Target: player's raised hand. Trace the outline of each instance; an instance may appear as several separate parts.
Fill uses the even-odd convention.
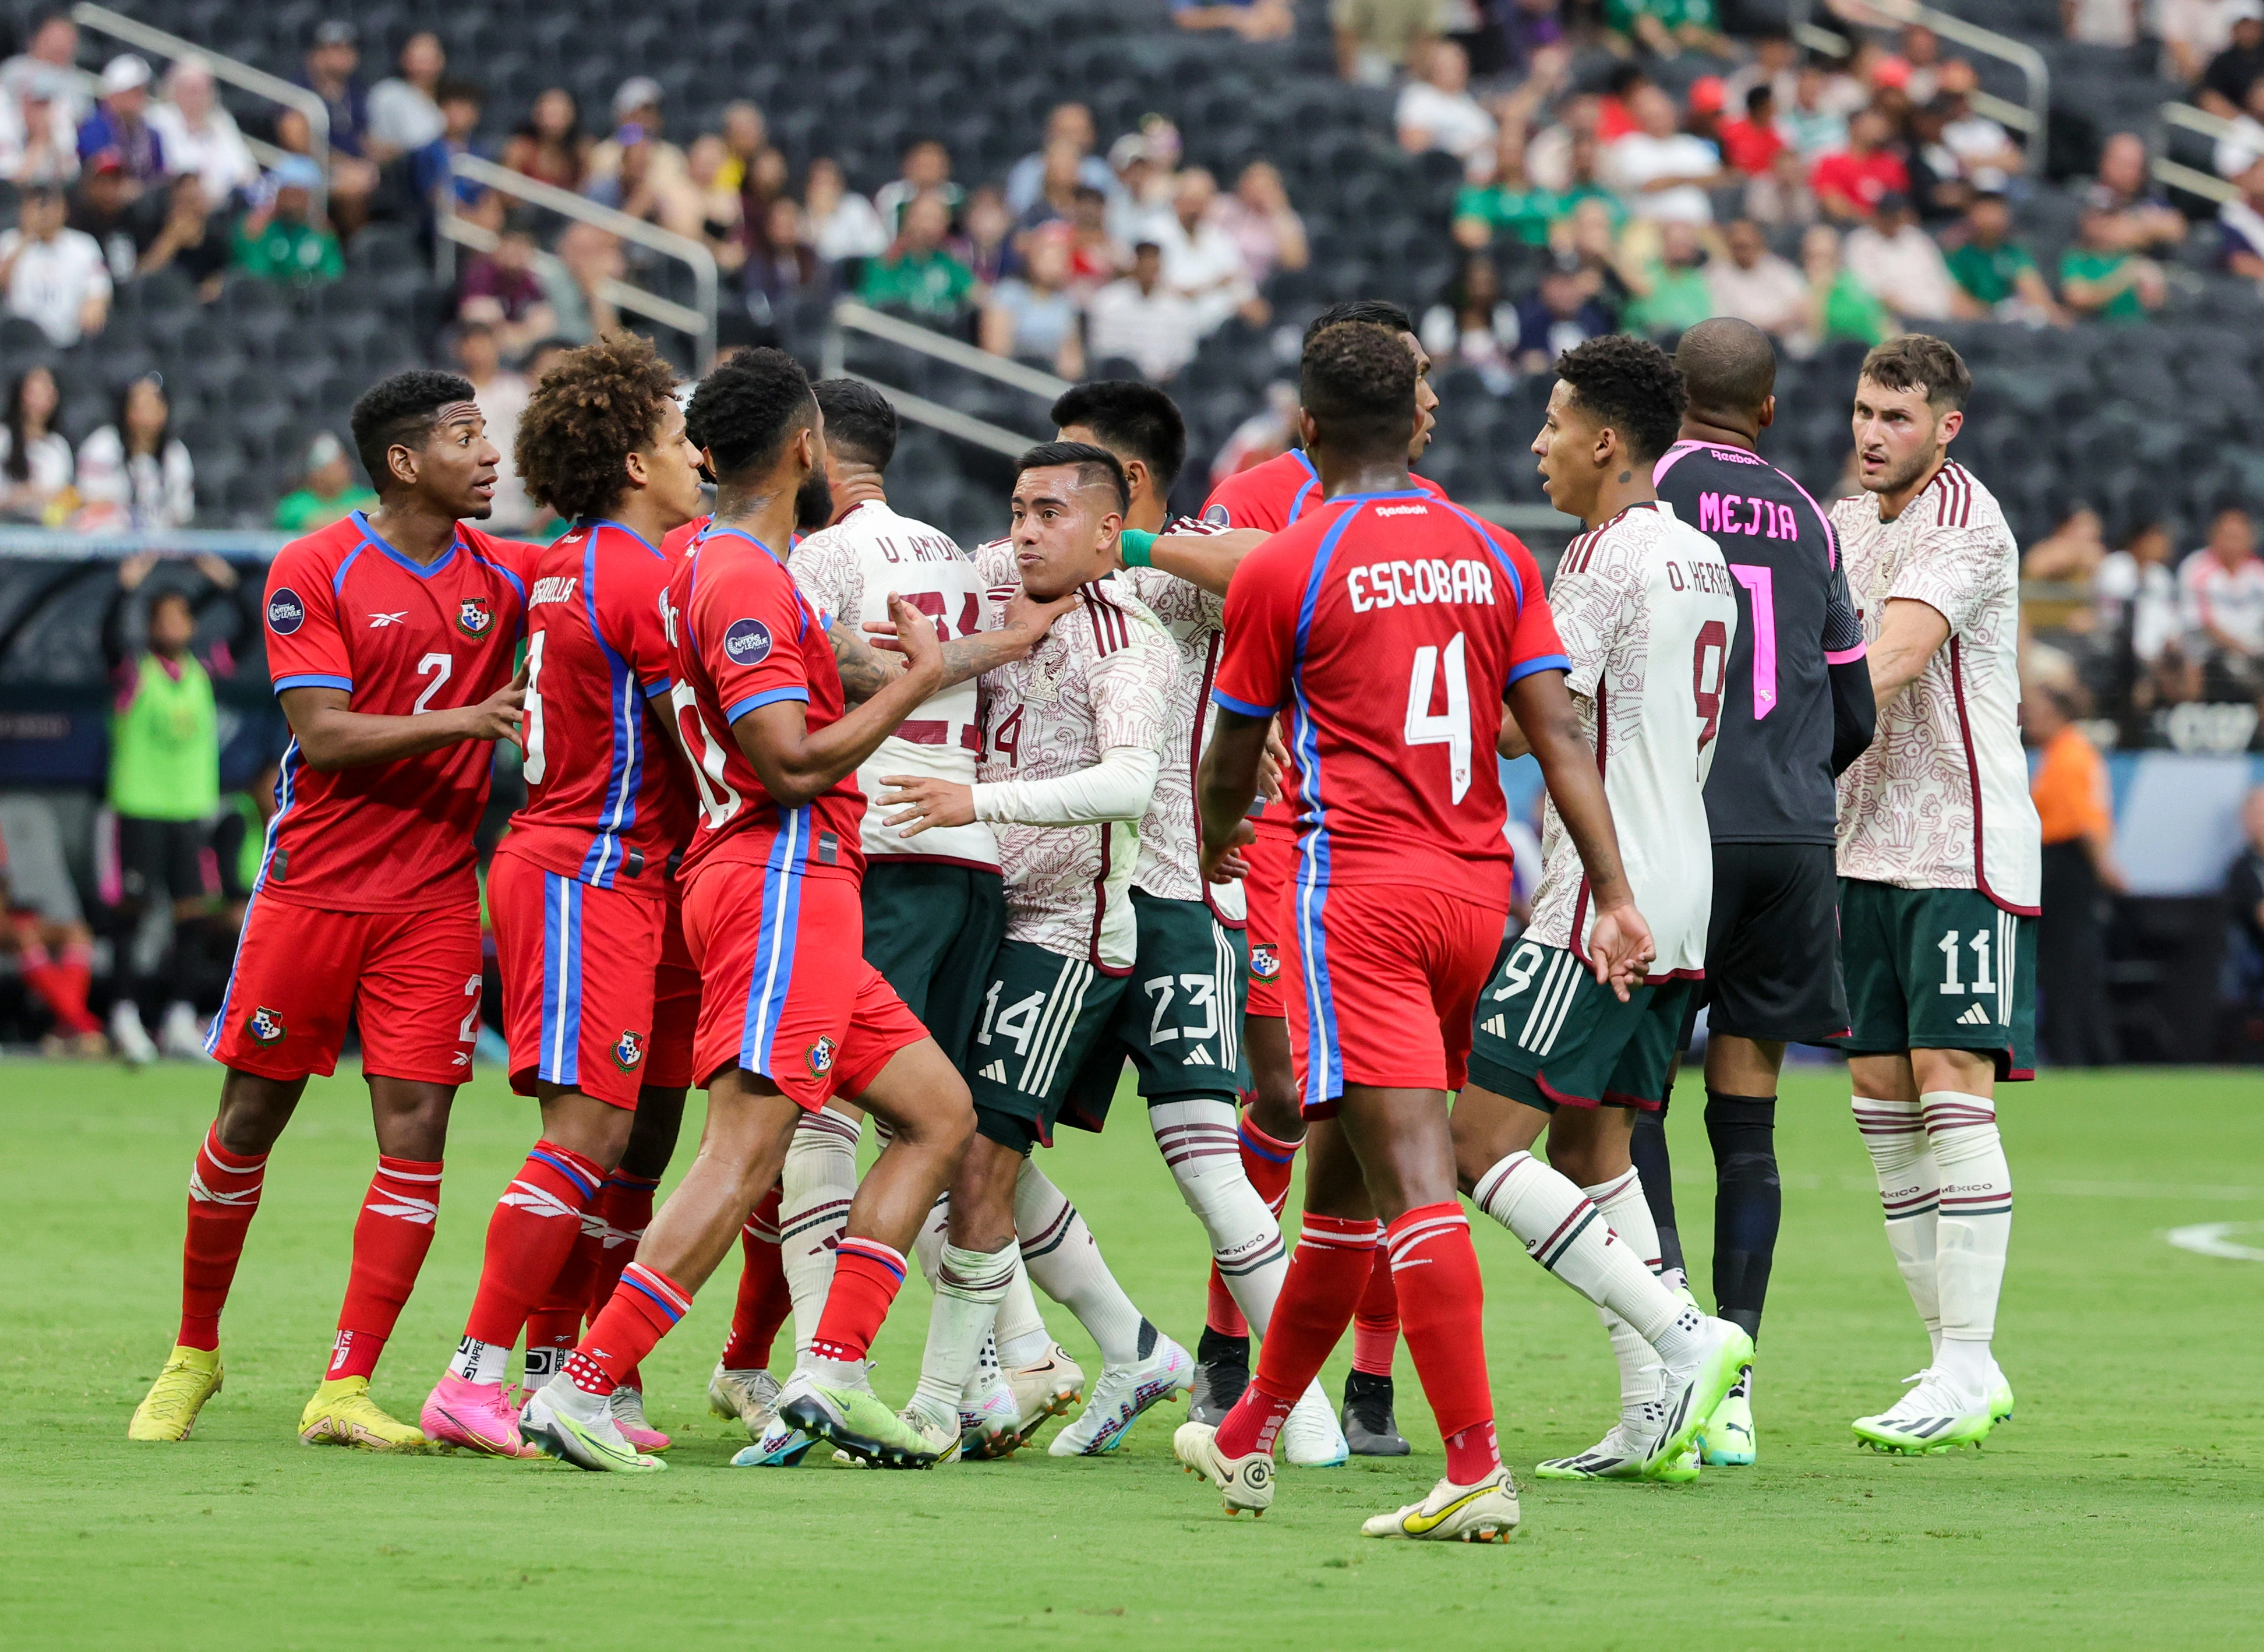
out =
[[[1227,882],[1246,875],[1249,867],[1237,851],[1256,841],[1256,828],[1245,819],[1237,822],[1224,841],[1219,842],[1204,841],[1201,850],[1201,874],[1206,884]]]
[[[528,667],[524,660],[509,683],[485,700],[458,713],[464,720],[464,738],[489,741],[507,739],[524,747],[523,728],[525,718],[524,704],[528,681]]]
[[[896,649],[905,656],[907,671],[940,680],[945,672],[940,645],[932,621],[896,593],[890,592],[887,600]]]
[[[1610,986],[1622,1003],[1629,1000],[1632,986],[1641,984],[1647,974],[1646,965],[1656,957],[1656,945],[1645,920],[1631,901],[1614,908],[1598,911],[1587,943],[1591,964],[1599,984]]]
[[[878,808],[898,811],[884,817],[884,825],[898,828],[900,837],[911,838],[931,827],[970,825],[975,819],[971,786],[935,778],[908,775],[882,775],[882,783],[886,789],[877,800]]]

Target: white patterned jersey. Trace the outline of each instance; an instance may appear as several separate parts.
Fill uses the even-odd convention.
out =
[[[1223,599],[1157,568],[1125,568],[1112,578],[1156,615],[1178,647],[1179,670],[1172,698],[1157,783],[1149,813],[1142,822],[1140,855],[1133,883],[1144,892],[1165,899],[1206,901],[1223,922],[1237,928],[1244,923],[1245,906],[1241,882],[1205,885],[1200,873],[1200,825],[1194,784],[1216,716],[1209,695],[1223,643]],[[1172,535],[1210,535],[1228,531],[1183,517],[1161,531]]]
[[[1076,610],[1060,615],[1027,658],[986,672],[981,680],[983,741],[976,777],[983,782],[1055,779],[1092,767],[1110,747],[1134,746],[1163,752],[1179,659],[1164,626],[1144,605],[1110,581],[1082,587]],[[995,825],[1008,910],[1007,936],[1089,962],[1108,974],[1126,974],[1133,964],[1137,935],[1128,893],[1141,855],[1138,823],[1128,820],[1072,826]],[[995,628],[1020,586],[1011,544],[995,541],[977,549],[974,564],[984,586],[984,625]]]
[[[1905,598],[1927,603],[1947,620],[1950,633],[1910,687],[1878,712],[1875,740],[1839,779],[1838,870],[1841,876],[1910,888],[1975,888],[2006,911],[2031,914],[2038,910],[2042,841],[2018,728],[2018,546],[1995,499],[1965,468],[1953,461],[1892,521],[1881,520],[1875,495],[1840,499],[1831,512],[1867,644],[1876,644],[1889,600]]]
[[[1649,980],[1702,976],[1712,891],[1711,838],[1703,788],[1712,763],[1738,609],[1727,564],[1715,541],[1678,519],[1669,503],[1640,503],[1571,542],[1559,563],[1548,598],[1571,667],[1566,684],[1598,761],[1636,906],[1651,929],[1657,950]],[[1551,798],[1544,810],[1542,874],[1529,933],[1536,941],[1585,957],[1594,911],[1585,868]]]
[[[836,524],[802,539],[790,553],[789,568],[798,586],[821,614],[861,639],[863,622],[887,620],[887,596],[893,591],[934,620],[942,641],[965,637],[984,623],[981,582],[972,558],[942,531],[896,513],[877,499],[857,505]],[[884,826],[882,775],[905,775],[973,784],[980,736],[977,683],[970,680],[944,689],[920,705],[857,771],[854,782],[867,799],[860,840],[867,858],[948,862],[998,870],[1000,859],[992,828],[983,822],[931,829],[908,840]]]

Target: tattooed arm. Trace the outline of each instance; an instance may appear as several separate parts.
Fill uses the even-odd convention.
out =
[[[1076,593],[1072,591],[1057,599],[1041,602],[1019,591],[1005,608],[1002,627],[943,644],[941,649],[945,674],[941,687],[947,688],[1026,657],[1047,632],[1054,620],[1076,604]],[[874,645],[852,643],[882,674],[876,681],[885,684],[899,668],[892,628],[867,622],[865,630],[874,635]],[[851,684],[850,666],[843,664],[843,679],[852,703],[860,696]],[[838,661],[845,651],[838,628],[833,643]]]

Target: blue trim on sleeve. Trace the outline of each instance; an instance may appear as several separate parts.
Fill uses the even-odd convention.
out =
[[[1255,718],[1271,717],[1279,708],[1263,707],[1235,698],[1215,688],[1211,690],[1211,698],[1215,704],[1240,715]]]
[[[644,696],[649,700],[665,697],[672,692],[673,683],[670,678],[662,678],[643,686]]]
[[[1540,671],[1554,670],[1570,673],[1571,663],[1565,655],[1554,654],[1527,660],[1513,667],[1506,680],[1505,688],[1513,685],[1523,678]]]
[[[335,688],[351,692],[353,687],[352,680],[345,677],[315,673],[301,673],[273,680],[273,692],[279,695],[287,689],[307,687]]]
[[[754,710],[773,703],[787,701],[808,702],[809,695],[806,688],[796,686],[773,689],[746,697],[726,709],[727,722],[732,724]]]

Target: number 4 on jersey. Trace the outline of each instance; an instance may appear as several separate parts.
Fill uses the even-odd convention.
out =
[[[1415,650],[1403,736],[1409,748],[1445,744],[1449,760],[1452,802],[1461,804],[1472,782],[1472,740],[1464,634],[1457,632],[1443,649],[1427,644]],[[1445,676],[1445,711],[1440,715],[1430,711],[1438,677]]]

